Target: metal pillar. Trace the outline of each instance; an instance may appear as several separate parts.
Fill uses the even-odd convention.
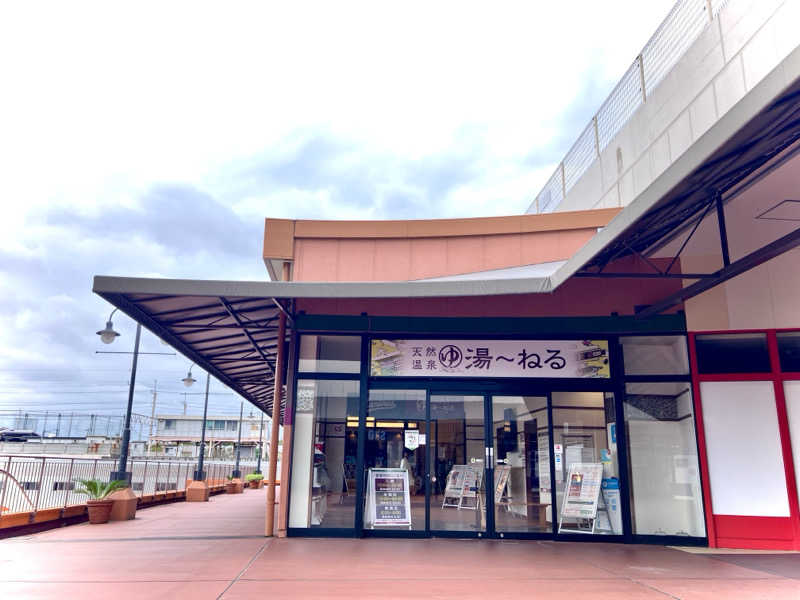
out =
[[[132,364],[132,369],[129,388],[128,401],[125,417],[125,424],[121,444],[119,466],[117,471],[111,473],[111,480],[124,480],[130,487],[131,473],[127,471],[128,453],[130,441],[130,435],[131,417],[133,401],[141,332],[141,324],[137,323]]]
[[[261,474],[261,463],[263,451],[263,420],[264,414],[261,410],[260,427],[259,431],[258,456],[257,467],[255,473]]]
[[[205,391],[205,398],[201,434],[199,453],[198,465],[193,477],[194,480],[200,481],[205,479],[204,466],[205,442],[206,424],[210,379],[210,375],[207,371],[207,379]]]
[[[240,407],[240,415],[238,433],[238,437],[236,451],[235,468],[232,473],[233,478],[241,478],[240,463],[241,438],[241,434],[243,413],[243,402],[241,402]]]

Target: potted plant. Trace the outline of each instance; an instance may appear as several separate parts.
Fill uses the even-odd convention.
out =
[[[233,494],[238,493],[238,484],[234,479],[232,475],[227,475],[227,482],[225,486],[225,491],[229,494]]]
[[[80,494],[87,494],[90,498],[87,502],[87,506],[90,524],[102,524],[108,522],[113,507],[114,501],[107,498],[111,493],[127,487],[127,482],[120,480],[115,480],[107,482],[96,479],[82,479],[78,481],[79,486],[75,491]]]
[[[263,475],[260,473],[251,473],[246,476],[245,479],[248,483],[250,488],[257,489],[261,487],[263,482]]]

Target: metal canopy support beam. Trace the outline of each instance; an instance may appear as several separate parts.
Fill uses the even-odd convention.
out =
[[[636,317],[640,319],[648,318],[699,294],[770,260],[800,245],[800,227],[794,231],[732,263],[716,272],[713,278],[703,279],[672,294],[656,304],[652,305],[637,313]]]
[[[715,198],[716,208],[722,257],[724,267],[730,266],[730,258],[728,241],[726,225],[724,213],[724,207],[721,194],[716,191]]]
[[[252,334],[244,327],[247,327],[241,320],[236,311],[226,299],[220,296],[219,300],[231,316],[242,330],[243,334],[247,337],[253,347],[263,359],[270,371],[275,375],[275,370],[272,366],[267,355],[254,338]]]
[[[635,278],[658,279],[666,278],[669,279],[701,279],[715,277],[715,273],[669,273],[665,272],[659,273],[648,273],[606,272],[578,272],[573,276],[585,278]]]

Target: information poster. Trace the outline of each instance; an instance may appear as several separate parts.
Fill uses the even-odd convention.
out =
[[[575,463],[570,466],[567,477],[562,512],[562,518],[568,518],[572,519],[579,518],[592,519],[596,518],[598,499],[601,488],[603,469],[602,463]]]
[[[368,481],[369,507],[368,505],[369,520],[372,526],[411,526],[411,517],[408,472],[404,469],[370,469]]]
[[[507,465],[496,465],[494,471],[495,493],[495,502],[499,502],[503,498],[504,492],[508,482],[510,470],[511,467]]]

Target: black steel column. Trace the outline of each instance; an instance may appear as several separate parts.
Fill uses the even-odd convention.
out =
[[[193,477],[196,480],[200,481],[205,480],[204,465],[205,439],[206,428],[207,410],[209,392],[210,378],[210,373],[207,372],[207,379],[205,391],[205,396],[203,418],[202,423],[198,465]]]
[[[240,463],[241,436],[243,412],[243,401],[240,405],[240,415],[238,433],[238,439],[237,444],[236,455],[235,468],[232,473],[233,478],[241,478]]]
[[[264,414],[261,410],[259,441],[258,448],[258,456],[257,467],[255,473],[257,474],[261,474],[261,463],[263,451],[263,420]]]
[[[130,487],[131,473],[127,471],[128,453],[128,449],[130,442],[130,432],[131,418],[136,374],[141,333],[141,324],[137,323],[131,373],[127,408],[125,418],[125,422],[121,445],[118,472],[111,472],[111,480],[124,480]]]

